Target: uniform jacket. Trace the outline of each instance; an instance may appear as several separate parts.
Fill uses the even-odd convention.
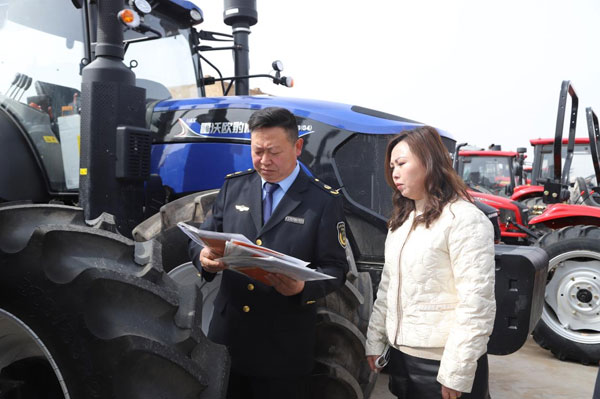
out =
[[[400,346],[444,348],[437,380],[445,386],[464,392],[471,392],[477,361],[486,351],[488,339],[492,331],[495,315],[494,283],[495,279],[493,228],[487,217],[472,204],[462,199],[446,206],[438,219],[427,228],[422,223],[410,232],[414,217],[414,211],[402,226],[388,233],[385,245],[385,262],[382,277],[367,334],[367,355],[380,355],[388,341],[396,348]],[[404,257],[402,270],[400,270],[400,257]]]
[[[209,338],[215,342],[228,345],[232,360],[232,369],[240,374],[271,377],[282,376],[307,375],[313,368],[316,318],[315,300],[343,285],[348,268],[345,253],[344,221],[342,200],[339,194],[301,171],[273,212],[267,223],[262,227],[262,192],[260,175],[253,170],[227,178],[214,204],[212,212],[202,226],[203,229],[243,234],[255,243],[301,259],[310,263],[309,267],[333,276],[335,280],[306,282],[303,292],[287,298],[270,287],[237,272],[224,269],[220,288],[214,303],[214,312],[209,329]],[[215,275],[202,270],[198,257],[201,247],[190,243],[190,256],[206,280],[211,281]]]

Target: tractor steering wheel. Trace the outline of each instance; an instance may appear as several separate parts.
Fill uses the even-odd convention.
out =
[[[575,187],[579,189],[579,195],[582,200],[583,205],[600,207],[600,203],[594,198],[595,192],[591,192],[586,181],[583,177],[577,177],[575,180]]]

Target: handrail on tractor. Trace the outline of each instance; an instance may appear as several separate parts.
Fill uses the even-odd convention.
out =
[[[578,108],[578,97],[570,81],[566,80],[562,82],[560,93],[556,127],[553,146],[554,168],[554,175],[553,179],[549,179],[544,185],[544,194],[543,198],[545,203],[555,203],[562,202],[568,199],[569,193],[567,189],[569,180],[569,174],[573,156],[575,141],[576,123]],[[562,140],[567,101],[567,96],[571,96],[571,111],[569,129],[569,135],[565,160],[564,167],[562,167]]]
[[[559,104],[554,144],[554,180],[558,183],[564,185],[568,184],[569,174],[573,155],[575,140],[576,124],[578,109],[578,97],[570,81],[566,80],[562,82],[559,100]],[[569,137],[566,154],[564,168],[561,168],[562,160],[562,143],[563,129],[566,110],[567,96],[571,96],[571,112],[569,130]]]
[[[588,133],[590,141],[590,147],[596,178],[596,184],[600,186],[600,170],[599,157],[598,155],[600,151],[598,147],[600,143],[600,136],[598,119],[595,113],[591,107],[586,107],[586,117],[588,128]]]

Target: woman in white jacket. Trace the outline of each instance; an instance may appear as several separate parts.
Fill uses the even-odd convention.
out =
[[[390,346],[390,391],[402,399],[442,399],[469,398],[484,399],[489,397],[486,347],[495,316],[494,281],[495,277],[493,227],[488,219],[472,202],[466,186],[453,169],[449,154],[436,130],[425,125],[411,131],[403,132],[394,138],[387,147],[385,171],[387,180],[394,190],[393,201],[394,208],[385,245],[385,264],[367,334],[367,359],[372,369],[377,371],[376,358]]]

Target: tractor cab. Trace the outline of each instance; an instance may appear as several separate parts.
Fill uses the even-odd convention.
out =
[[[532,166],[532,184],[541,185],[546,181],[554,178],[554,162],[553,151],[554,139],[532,139],[530,142],[534,150],[534,162]],[[583,176],[590,183],[595,183],[595,174],[593,165],[591,161],[591,147],[589,138],[585,137],[576,137],[574,142],[573,155],[572,161],[569,173],[569,183],[573,184],[577,176]],[[568,138],[562,138],[561,158],[563,165],[567,154]]]
[[[576,177],[571,194],[571,203],[580,204],[589,206],[600,207],[600,187],[598,187],[598,181],[600,181],[600,164],[599,160],[600,144],[599,139],[600,139],[598,118],[591,107],[586,107],[586,118],[588,130],[589,146],[590,153],[594,170],[594,174],[586,177]]]
[[[548,138],[530,139],[531,146],[533,146],[534,158],[532,166],[524,166],[524,175],[528,179],[527,183],[517,187],[512,196],[512,200],[523,201],[534,206],[539,206],[544,190],[544,183],[550,179],[554,179],[554,158],[553,153],[554,139]],[[574,191],[577,178],[583,178],[589,188],[597,185],[596,177],[591,159],[591,147],[589,138],[583,137],[576,137],[574,140],[574,145],[572,153],[572,161],[568,175],[568,185]],[[563,137],[561,149],[561,163],[564,164],[567,155],[568,139]]]
[[[0,128],[0,135],[5,145],[2,150],[1,163],[14,162],[2,170],[21,170],[20,176],[6,177],[12,183],[1,185],[0,199],[5,201],[27,199],[41,201],[57,197],[66,202],[76,201],[79,185],[80,125],[82,68],[93,60],[97,38],[95,29],[98,12],[98,3],[83,1],[8,0],[0,3],[0,48],[3,54],[0,66],[0,107],[6,112],[0,112],[0,125],[18,126],[22,139],[16,142],[7,138],[13,133]],[[188,1],[164,1],[154,1],[149,9],[140,10],[123,6],[127,17],[129,11],[136,11],[130,26],[122,23],[125,47],[125,63],[137,76],[136,85],[146,88],[148,102],[173,98],[180,98],[198,95],[199,57],[192,44],[199,41],[194,26],[202,22],[202,11]],[[15,166],[13,153],[24,153]],[[39,168],[32,167],[37,163]]]
[[[487,194],[499,195],[509,197],[513,192],[517,184],[516,170],[515,165],[520,155],[519,153],[510,151],[499,151],[459,151],[458,156],[458,173],[471,188],[477,191]]]

